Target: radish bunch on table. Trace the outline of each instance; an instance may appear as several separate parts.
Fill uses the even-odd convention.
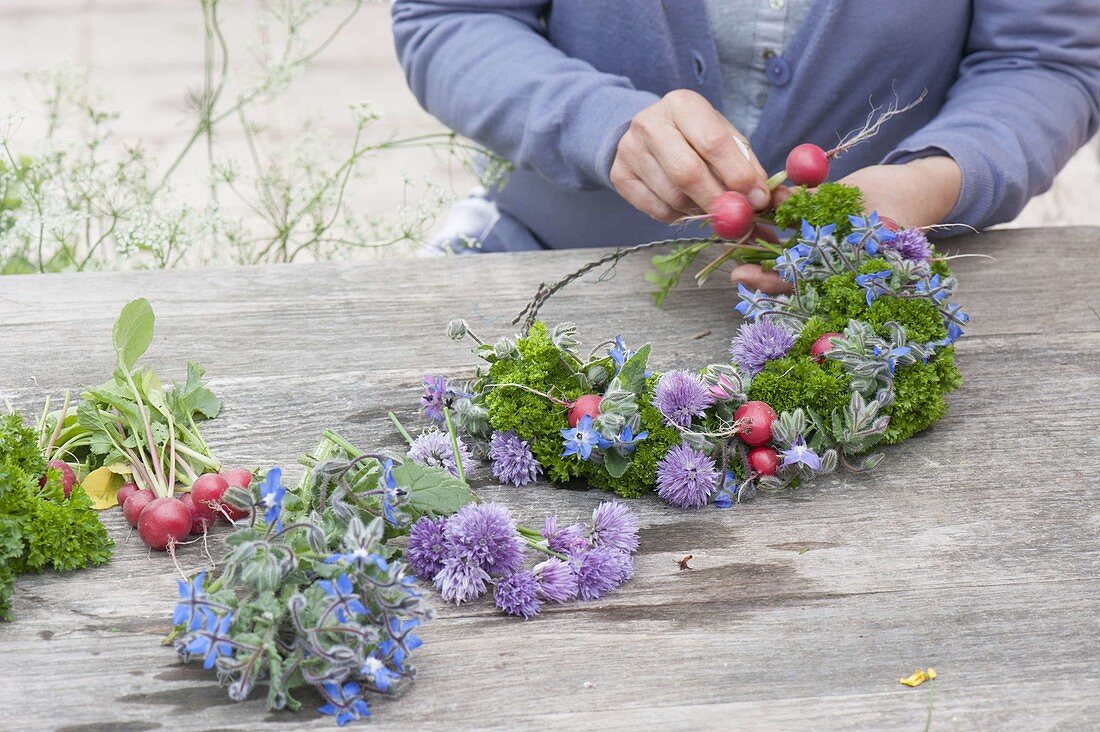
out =
[[[249,515],[247,511],[225,500],[225,493],[232,486],[247,490],[252,481],[252,473],[245,468],[234,468],[220,472],[203,474],[193,482],[190,491],[178,496],[157,497],[153,490],[141,489],[134,483],[126,483],[118,491],[119,504],[128,522],[137,529],[141,540],[151,548],[163,551],[171,551],[188,536],[205,534],[222,516],[230,523]]]

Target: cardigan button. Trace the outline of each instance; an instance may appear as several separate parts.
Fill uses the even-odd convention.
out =
[[[773,86],[780,87],[786,86],[790,81],[792,74],[791,64],[784,58],[780,56],[771,56],[765,60],[765,72],[768,80]]]

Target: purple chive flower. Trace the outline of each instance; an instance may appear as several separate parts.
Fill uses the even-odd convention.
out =
[[[433,577],[433,582],[446,602],[453,602],[457,605],[475,599],[484,593],[491,577],[478,565],[450,555],[444,561],[443,568]]]
[[[654,391],[653,403],[665,418],[667,424],[683,428],[690,427],[693,417],[703,417],[705,409],[712,405],[714,400],[706,383],[696,374],[682,370],[673,370],[662,375]]]
[[[632,574],[632,567],[627,571],[629,560],[621,551],[608,546],[601,546],[577,551],[570,554],[570,564],[577,579],[579,596],[585,600],[598,599],[617,587]]]
[[[705,506],[711,494],[718,486],[720,476],[714,461],[701,451],[696,450],[684,444],[672,448],[657,465],[657,477],[658,495],[669,503],[682,508]]]
[[[820,461],[820,457],[812,450],[808,448],[803,437],[800,434],[789,450],[781,452],[783,460],[781,466],[786,467],[798,464],[804,465],[812,470],[819,470],[821,466]]]
[[[448,406],[453,394],[451,394],[445,377],[439,376],[424,375],[422,381],[424,389],[424,393],[421,398],[423,411],[428,418],[434,421],[444,422],[443,407]]]
[[[613,501],[600,504],[593,512],[591,537],[593,545],[600,546],[610,546],[628,554],[633,553],[638,548],[638,539],[639,523],[635,515],[623,504]]]
[[[559,529],[556,517],[548,515],[545,520],[544,527],[540,534],[547,540],[548,548],[555,552],[567,554],[573,551],[586,548],[590,545],[585,535],[584,527],[578,523]]]
[[[517,534],[515,524],[507,508],[500,504],[486,503],[482,504],[469,504],[450,517],[446,522],[444,530],[447,542],[446,547],[448,556],[466,560],[488,573],[499,574],[511,574],[521,567],[526,557],[525,543]]]
[[[410,528],[406,558],[417,577],[429,581],[442,569],[446,555],[446,541],[444,527],[446,522],[444,518],[431,518],[424,516],[417,520]]]
[[[730,349],[730,353],[735,363],[744,371],[752,375],[760,373],[767,362],[785,356],[796,341],[795,336],[783,326],[764,320],[741,324],[738,335],[733,338]]]
[[[538,597],[546,602],[563,603],[575,598],[578,592],[578,583],[577,578],[568,564],[557,558],[551,558],[536,565],[532,570],[538,581]]]
[[[932,255],[932,246],[923,232],[915,228],[908,228],[898,231],[894,240],[883,243],[883,249],[896,251],[903,259],[924,262],[929,261]]]
[[[538,614],[543,603],[538,597],[539,583],[535,574],[530,571],[521,571],[504,578],[498,582],[495,592],[495,605],[509,615],[521,616],[528,619]]]
[[[520,439],[514,431],[502,432],[493,432],[490,442],[489,456],[492,461],[492,473],[498,480],[518,486],[522,486],[537,480],[542,468],[537,460],[533,455],[528,442]]]
[[[414,462],[431,467],[443,467],[453,476],[458,477],[458,469],[449,433],[443,432],[437,429],[433,429],[415,438],[407,454]],[[459,454],[464,466],[470,464],[473,457],[460,436],[456,436]]]

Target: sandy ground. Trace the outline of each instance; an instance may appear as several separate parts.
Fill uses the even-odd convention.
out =
[[[66,59],[91,67],[94,82],[114,109],[123,110],[117,129],[127,137],[138,138],[153,155],[169,156],[189,130],[184,100],[186,92],[199,86],[202,76],[201,17],[197,2],[180,0],[0,0],[0,99],[10,100],[9,108],[29,108],[30,97],[19,71],[54,64]],[[384,114],[379,133],[401,129],[402,135],[441,130],[439,123],[421,110],[407,88],[396,61],[389,31],[388,2],[368,5],[341,35],[314,63],[283,99],[262,109],[262,117],[276,138],[290,139],[297,134],[306,115],[321,119],[331,131],[333,145],[349,145],[351,128],[347,103],[367,100]],[[1100,224],[1100,138],[1094,138],[1065,168],[1050,191],[1034,199],[1012,226]],[[473,186],[473,179],[453,161],[427,150],[390,154],[373,165],[370,180],[356,189],[353,204],[363,211],[385,215],[393,211],[405,197],[403,177],[434,180],[457,197]],[[255,40],[258,0],[224,0],[222,14],[232,46],[243,55]],[[245,150],[239,131],[226,130],[221,141],[243,157]],[[340,19],[339,8],[327,12],[316,24],[320,34]],[[201,158],[197,157],[184,173],[201,180]],[[27,120],[19,137],[32,139],[35,121]]]

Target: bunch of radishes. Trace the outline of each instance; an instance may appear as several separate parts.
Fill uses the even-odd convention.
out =
[[[230,522],[246,517],[249,512],[225,500],[224,495],[231,486],[247,490],[254,476],[245,468],[234,468],[217,473],[206,473],[196,479],[188,492],[176,497],[157,497],[153,490],[139,488],[134,482],[125,483],[118,491],[118,502],[128,522],[136,527],[143,542],[153,549],[170,551],[187,536],[205,534],[221,515]]]
[[[755,226],[754,209],[745,195],[736,191],[726,191],[712,201],[707,215],[715,234],[724,239],[739,240],[747,236]],[[818,146],[810,143],[804,143],[795,147],[788,155],[785,169],[768,180],[769,187],[773,190],[786,180],[796,185],[815,187],[821,185],[828,178],[830,154]]]

